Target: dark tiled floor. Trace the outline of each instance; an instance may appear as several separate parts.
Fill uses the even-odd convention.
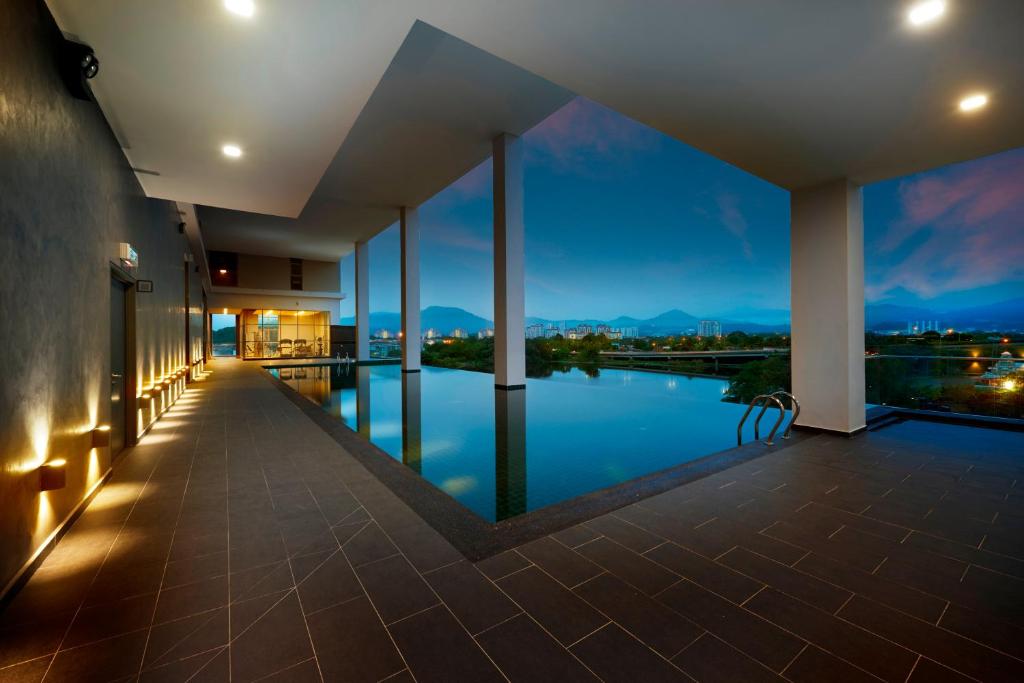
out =
[[[189,680],[539,681],[548,680],[856,681],[1024,680],[1024,436],[1014,433],[910,422],[850,439],[817,436],[477,563],[470,563],[289,401],[254,367],[218,360],[209,379],[196,385],[126,458],[80,520],[0,617],[0,681]]]

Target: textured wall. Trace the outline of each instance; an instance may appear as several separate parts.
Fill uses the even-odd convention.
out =
[[[0,321],[0,345],[4,358],[0,395],[0,590],[27,561],[109,467],[108,449],[90,449],[91,429],[109,418],[109,300],[110,262],[116,259],[119,242],[131,242],[140,254],[139,278],[154,280],[155,292],[137,295],[137,364],[140,381],[147,381],[184,363],[186,338],[184,305],[186,240],[177,230],[178,217],[171,203],[146,199],[96,104],[70,98],[57,75],[53,55],[53,22],[42,2],[35,0],[0,1]],[[36,469],[42,461],[60,457],[68,459],[66,488],[40,494]],[[194,304],[201,306],[201,291],[193,283]]]

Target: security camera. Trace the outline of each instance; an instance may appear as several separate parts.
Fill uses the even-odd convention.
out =
[[[59,66],[62,78],[70,93],[76,98],[86,100],[93,100],[92,94],[87,82],[98,74],[99,68],[99,61],[91,47],[83,43],[63,38],[60,49]]]

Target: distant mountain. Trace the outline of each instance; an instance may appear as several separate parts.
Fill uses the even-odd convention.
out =
[[[937,321],[942,328],[1009,330],[1024,329],[1024,297],[995,303],[951,310],[939,310],[922,307],[887,304],[870,304],[865,307],[865,325],[868,330],[905,330],[909,321]]]
[[[435,328],[446,334],[457,328],[462,328],[470,334],[474,334],[482,329],[493,328],[493,322],[459,308],[451,307],[430,306],[421,311],[421,325],[423,329]],[[401,327],[401,314],[396,312],[370,312],[370,331],[374,332],[380,329],[385,329],[396,333]],[[341,325],[355,325],[354,316],[341,319]]]

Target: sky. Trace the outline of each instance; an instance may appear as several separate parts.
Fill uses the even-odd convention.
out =
[[[674,308],[697,316],[760,323],[787,322],[789,317],[789,192],[584,98],[577,98],[523,136],[527,315],[555,320],[587,318],[610,319],[623,315],[645,319]],[[1007,299],[1024,292],[1024,148],[985,159],[865,187],[866,294],[868,301],[930,306],[939,310]],[[458,307],[492,319],[491,165],[488,160],[421,206],[421,304]],[[396,224],[370,241],[370,312],[399,310],[399,236]],[[354,292],[352,256],[342,261],[343,292]],[[342,303],[342,317],[354,315],[351,296]]]

